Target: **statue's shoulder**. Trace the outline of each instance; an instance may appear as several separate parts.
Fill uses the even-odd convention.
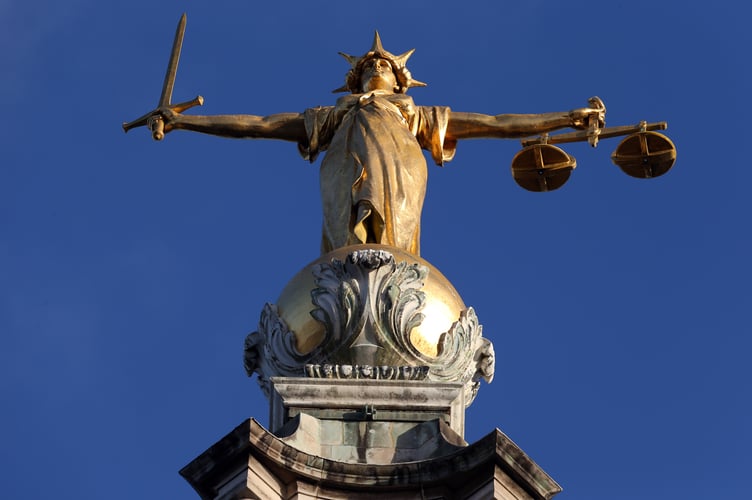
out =
[[[406,116],[411,116],[415,115],[416,111],[416,107],[412,98],[405,94],[391,94],[387,96],[384,96],[388,101],[401,110],[402,114]]]
[[[410,106],[414,105],[414,101],[413,101],[412,97],[406,94],[394,93],[396,94],[389,94],[387,98],[391,101],[395,103],[405,104]]]
[[[336,102],[336,107],[349,106],[357,102],[363,94],[347,94],[338,98]]]

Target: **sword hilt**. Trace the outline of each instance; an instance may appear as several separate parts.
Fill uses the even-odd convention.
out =
[[[154,115],[149,121],[149,129],[151,130],[153,139],[156,141],[161,141],[164,137],[164,121],[161,115]]]
[[[154,140],[161,141],[164,137],[164,121],[160,112],[160,107],[130,122],[121,124],[125,133],[131,129],[143,126],[147,126],[152,132],[152,136]],[[198,96],[192,100],[168,106],[165,107],[177,113],[181,113],[190,108],[203,105],[204,101],[203,96]]]

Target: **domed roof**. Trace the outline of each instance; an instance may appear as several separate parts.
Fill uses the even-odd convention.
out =
[[[244,364],[248,374],[257,373],[260,386],[267,396],[272,395],[270,382],[273,377],[300,377],[395,380],[422,380],[464,384],[464,405],[469,405],[477,394],[480,378],[490,382],[493,377],[495,356],[492,344],[482,336],[482,328],[472,308],[467,308],[452,285],[441,273],[422,258],[400,249],[382,245],[367,244],[341,248],[316,259],[295,276],[284,289],[276,304],[267,304],[262,311],[258,331],[247,335],[244,351]]]
[[[344,247],[323,255],[306,266],[287,284],[276,303],[279,315],[295,335],[295,345],[300,354],[308,354],[320,345],[324,339],[326,332],[325,324],[314,318],[312,313],[318,307],[314,304],[312,295],[317,288],[315,273],[323,265],[327,265],[334,261],[344,261],[354,252],[365,250],[385,251],[392,255],[397,264],[402,263],[411,266],[421,266],[427,270],[421,290],[425,294],[421,309],[422,319],[409,333],[409,341],[418,352],[427,357],[437,357],[441,335],[448,331],[466,308],[465,304],[450,282],[432,265],[420,257],[400,249],[383,245],[368,244]]]

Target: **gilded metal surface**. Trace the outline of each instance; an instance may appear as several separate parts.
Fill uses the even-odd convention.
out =
[[[382,245],[364,245],[338,250],[324,256],[305,268],[286,288],[277,305],[267,304],[262,311],[258,330],[249,334],[245,341],[244,362],[248,375],[257,374],[260,386],[268,396],[270,392],[269,382],[274,377],[299,377],[305,374],[327,378],[364,378],[413,380],[416,376],[437,382],[463,383],[464,402],[467,406],[474,400],[482,379],[490,383],[494,377],[495,355],[491,342],[482,336],[482,328],[473,309],[465,307],[449,282],[420,258],[407,252]],[[304,316],[312,317],[316,322],[295,323]]]
[[[423,259],[401,249],[376,245],[364,245],[339,249],[320,257],[300,271],[286,286],[276,303],[279,314],[296,337],[296,350],[302,354],[308,354],[321,344],[325,335],[325,325],[310,314],[315,307],[312,301],[311,292],[318,287],[314,281],[313,269],[318,265],[329,262],[333,259],[343,260],[352,252],[361,249],[384,249],[390,252],[397,262],[417,263],[428,268],[428,276],[422,288],[426,298],[422,310],[424,321],[410,332],[409,339],[414,348],[424,355],[431,357],[437,356],[440,337],[452,327],[466,307],[460,296],[448,280],[434,267]]]
[[[575,159],[559,148],[549,144],[534,144],[523,148],[512,160],[512,171],[515,181],[522,187],[528,190],[537,192],[554,190],[562,186],[569,178],[571,172],[576,166]]]
[[[142,126],[147,126],[152,132],[153,139],[159,141],[164,138],[164,122],[162,116],[162,111],[168,109],[179,114],[192,107],[203,105],[203,97],[199,96],[191,100],[176,104],[171,104],[171,100],[184,36],[187,16],[184,13],[179,20],[175,35],[174,41],[163,84],[162,92],[159,100],[157,109],[150,112],[128,123],[123,123],[122,127],[127,133],[130,129]]]
[[[639,178],[650,178],[662,175],[672,167],[676,158],[676,149],[672,141],[665,136],[656,132],[642,130],[625,138],[616,149],[612,155],[612,161],[626,173],[631,176]]]
[[[426,85],[412,78],[406,64],[413,51],[395,55],[385,50],[377,32],[370,50],[360,57],[342,54],[351,66],[345,78],[345,85],[337,90],[351,92],[338,100],[334,106],[311,108],[302,113],[284,113],[267,116],[237,115],[190,116],[177,106],[163,106],[124,126],[125,130],[148,123],[163,128],[163,133],[181,129],[227,137],[282,139],[297,143],[304,158],[313,161],[320,152],[327,151],[321,165],[320,179],[323,213],[322,253],[350,245],[368,243],[389,245],[419,255],[420,220],[427,180],[427,166],[422,150],[428,150],[438,165],[453,158],[458,140],[470,138],[520,138],[566,128],[587,129],[602,125],[606,109],[601,105],[554,113],[491,115],[453,111],[444,106],[417,106],[405,93],[409,88]]]
[[[519,185],[531,191],[547,191],[558,188],[568,180],[571,171],[576,165],[575,159],[552,145],[573,142],[588,141],[594,148],[600,139],[629,135],[617,147],[611,156],[612,161],[630,176],[640,178],[652,178],[665,174],[674,165],[676,158],[676,149],[672,141],[664,135],[653,131],[667,129],[667,122],[648,123],[643,121],[636,125],[602,128],[602,124],[593,119],[590,123],[588,130],[554,135],[543,134],[537,138],[522,139],[523,150],[516,155],[512,162],[513,176]],[[591,98],[591,104],[602,106],[602,102],[597,98]]]
[[[636,125],[621,126],[601,128],[599,134],[600,139],[610,138],[623,136],[639,132],[661,130],[667,129],[667,122],[655,122],[651,123],[641,122]],[[545,134],[538,137],[522,139],[521,143],[523,147],[535,144],[559,144],[576,142],[580,142],[588,140],[589,131],[578,131],[575,132],[552,135]]]
[[[605,124],[605,113],[606,109],[602,100],[599,97],[595,96],[589,99],[588,104],[593,108],[602,110],[603,117],[596,115],[591,115],[588,119],[588,142],[592,147],[596,147],[600,136],[601,130]]]
[[[158,107],[169,106],[171,102],[177,70],[185,32],[186,18],[185,12],[181,17],[178,24],[168,65],[163,84],[162,93],[158,103]]]

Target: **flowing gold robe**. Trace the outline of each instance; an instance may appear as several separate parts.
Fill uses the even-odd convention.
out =
[[[323,208],[322,253],[344,246],[361,243],[378,243],[397,247],[419,255],[420,220],[427,182],[427,168],[422,149],[427,149],[439,166],[453,157],[456,143],[444,140],[450,111],[448,107],[416,107],[408,95],[375,91],[369,93],[348,95],[339,99],[336,106],[310,109],[304,113],[308,143],[299,145],[302,156],[313,162],[320,151],[327,151],[320,170],[320,183]]]

